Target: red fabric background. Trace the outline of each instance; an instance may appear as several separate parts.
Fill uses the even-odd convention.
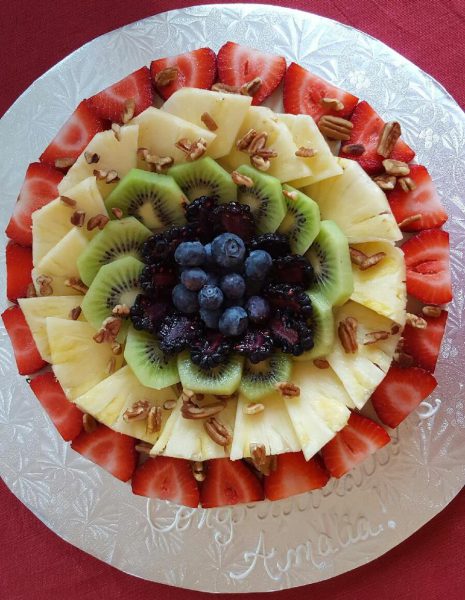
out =
[[[39,521],[0,483],[0,600],[7,600],[96,600],[195,599],[206,595],[145,582],[121,573],[65,543]],[[17,0],[3,3],[1,10],[0,61],[2,76],[0,90],[0,114],[4,113],[14,101],[35,79],[59,60],[91,39],[127,23],[173,8],[195,4],[184,0],[98,0],[43,0],[39,2]],[[275,594],[276,599],[291,600],[306,597],[316,600],[388,599],[457,600],[465,598],[465,571],[463,560],[465,545],[465,495],[463,491],[441,514],[409,539],[383,557],[357,570],[326,582]],[[380,39],[400,52],[442,83],[461,105],[465,106],[464,66],[465,0],[359,0],[351,2],[344,0],[285,1],[270,4],[282,4],[314,12],[354,26]]]

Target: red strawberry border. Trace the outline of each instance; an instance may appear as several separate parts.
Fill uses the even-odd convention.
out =
[[[112,122],[123,123],[152,104],[154,89],[165,99],[182,85],[210,88],[219,74],[219,87],[242,93],[252,88],[255,104],[262,102],[284,80],[284,105],[287,112],[311,114],[317,121],[324,116],[330,126],[342,118],[343,134],[340,155],[357,161],[387,193],[395,216],[403,231],[420,231],[401,246],[406,256],[408,294],[425,304],[420,315],[411,316],[404,333],[404,342],[390,371],[374,393],[372,403],[381,421],[389,426],[398,426],[436,387],[434,371],[448,314],[437,306],[452,300],[450,277],[448,234],[441,229],[447,217],[426,167],[402,165],[413,160],[415,153],[400,138],[400,125],[395,122],[385,123],[369,104],[321,79],[295,63],[286,68],[285,59],[228,42],[217,54],[207,48],[152,62],[150,69],[143,67],[80,104],[40,157],[40,162],[30,164],[6,232],[10,240],[7,247],[7,296],[12,302],[31,293],[31,214],[57,196],[57,186],[63,175],[96,133],[110,127]],[[206,472],[198,466],[191,469],[186,461],[165,457],[145,458],[145,448],[133,439],[86,418],[67,399],[51,372],[33,378],[31,387],[64,439],[71,442],[74,449],[95,462],[123,481],[131,479],[134,494],[167,499],[190,506],[212,507],[260,500],[266,497],[273,500],[323,487],[331,476],[340,477],[390,440],[386,431],[372,420],[353,411],[347,425],[322,450],[320,455],[307,462],[301,453],[286,454],[273,458],[264,475],[245,462],[220,459],[209,461]],[[45,365],[38,352],[20,308],[14,304],[1,315],[12,342],[19,373],[33,375]],[[396,136],[387,154],[379,139],[395,130]],[[263,79],[257,87],[255,79],[261,75]]]

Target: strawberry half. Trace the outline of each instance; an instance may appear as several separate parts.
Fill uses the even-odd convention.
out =
[[[409,177],[413,180],[416,185],[415,189],[410,191],[404,192],[398,182],[394,190],[386,193],[390,204],[391,209],[397,222],[400,223],[410,217],[417,215],[421,215],[420,219],[412,222],[407,225],[402,227],[403,231],[416,231],[439,227],[447,221],[448,216],[443,206],[439,197],[435,186],[426,168],[420,165],[410,165],[410,172]]]
[[[407,272],[407,292],[424,303],[437,305],[449,302],[452,298],[452,289],[449,256],[449,234],[443,230],[435,229],[423,231],[406,241],[401,247],[404,253]]]
[[[258,77],[263,81],[253,97],[252,105],[259,105],[278,87],[284,75],[286,68],[286,62],[284,57],[261,52],[255,49],[232,42],[228,42],[221,47],[218,53],[218,70],[219,80],[226,85],[235,86],[241,86]]]
[[[101,119],[109,120],[113,122],[122,123],[126,100],[135,100],[134,117],[153,104],[153,96],[151,78],[149,68],[144,66],[116,83],[106,88],[102,91],[91,97],[87,101],[89,105]]]
[[[362,462],[370,455],[390,442],[390,437],[386,431],[379,425],[370,419],[353,412],[350,417],[347,425],[339,432],[335,436],[330,442],[323,447],[321,453],[326,467],[332,476],[339,478],[357,465]]]
[[[32,246],[32,213],[48,203],[58,196],[58,185],[63,177],[63,173],[47,165],[35,162],[29,165],[20,192],[18,199],[14,207],[13,212],[6,230],[6,235],[16,242],[24,246]]]
[[[285,453],[277,456],[277,468],[268,476],[264,480],[265,497],[271,500],[277,500],[323,487],[329,479],[329,475],[317,457],[307,461],[301,452]]]
[[[396,365],[392,365],[385,377],[371,397],[372,404],[380,420],[386,425],[392,428],[396,427],[409,415],[415,410],[422,401],[430,395],[437,385],[437,381],[432,374],[421,368],[417,367],[402,368]]]
[[[193,475],[189,461],[170,457],[159,456],[155,458],[150,458],[135,470],[132,480],[132,493],[151,498],[156,498],[164,500],[169,500],[178,504],[196,508],[199,503],[199,492],[197,483]]]
[[[52,372],[49,372],[36,376],[30,383],[32,389],[37,398],[48,414],[60,434],[65,441],[71,441],[79,435],[82,429],[83,423],[83,413],[71,402],[67,398],[60,385]]]
[[[152,79],[156,89],[161,97],[166,100],[177,90],[183,87],[192,87],[204,89],[210,89],[214,82],[216,77],[216,54],[209,48],[201,48],[196,50],[175,56],[159,59],[152,61],[150,68]],[[165,85],[157,83],[157,74],[168,68],[176,68],[174,80]]]
[[[6,247],[7,288],[7,296],[10,301],[15,301],[19,298],[23,298],[27,296],[28,286],[32,284],[31,272],[33,267],[32,260],[32,252],[31,248],[20,246],[14,242],[9,242]]]
[[[408,324],[405,327],[403,333],[403,352],[413,357],[416,364],[429,372],[434,372],[436,365],[444,333],[448,315],[448,311],[441,311],[440,317],[431,317],[420,315],[427,321],[427,327],[424,329],[415,328]]]
[[[353,127],[349,140],[345,142],[341,148],[340,156],[357,161],[368,174],[375,174],[381,172],[383,169],[382,161],[385,159],[377,153],[377,149],[380,135],[384,126],[385,122],[378,114],[366,101],[362,101],[356,107],[352,115],[351,120]],[[390,158],[408,163],[413,160],[415,153],[406,143],[399,139],[396,144]],[[344,147],[352,144],[362,145],[365,149],[362,155],[351,154],[344,152]]]
[[[228,458],[223,459],[214,459],[208,462],[208,468],[206,478],[202,485],[200,495],[200,501],[203,508],[209,508],[258,501],[264,498],[262,486],[259,480],[243,462],[239,461],[232,461]]]
[[[105,129],[105,125],[93,109],[89,105],[87,100],[83,100],[78,106],[69,119],[66,121],[50,144],[47,147],[40,157],[40,161],[50,165],[55,166],[58,159],[76,159],[84,150],[95,134]]]
[[[322,115],[332,115],[344,118],[349,118],[358,102],[359,98],[335,86],[293,62],[287,69],[284,79],[283,100],[285,112],[295,114],[309,114],[317,123]],[[328,105],[321,102],[323,98],[337,99],[345,106],[338,111]]]
[[[77,438],[75,438],[71,445],[74,450],[111,473],[114,476],[124,482],[130,479],[136,466],[137,454],[135,448],[136,439],[123,434],[115,432],[104,425],[99,424],[96,430],[89,433],[82,431]]]
[[[38,350],[26,321],[23,313],[18,306],[13,306],[5,310],[1,316],[11,341],[19,373],[25,375],[34,373],[43,367],[47,364],[41,357]]]

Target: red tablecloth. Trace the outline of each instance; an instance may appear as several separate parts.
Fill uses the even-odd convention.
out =
[[[196,593],[145,582],[121,573],[65,543],[38,521],[0,482],[0,600],[91,600],[176,599],[185,600],[201,597]],[[132,1],[128,0],[45,0],[38,2],[17,0],[1,4],[0,65],[2,75],[0,89],[0,114],[4,113],[22,91],[37,77],[59,60],[92,38],[125,24],[159,12],[195,3],[183,0]],[[275,594],[284,600],[300,598],[346,600],[436,599],[461,600],[465,598],[465,570],[462,557],[465,550],[465,493],[462,492],[441,514],[409,539],[383,557],[362,568],[329,581]],[[282,4],[314,12],[354,26],[380,39],[403,54],[442,83],[461,105],[465,106],[464,66],[465,0],[359,0],[352,2],[341,0],[296,1],[286,0]]]

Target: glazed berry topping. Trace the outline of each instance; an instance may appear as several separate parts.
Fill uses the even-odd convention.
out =
[[[213,214],[215,227],[215,232],[228,232],[233,233],[240,237],[244,242],[249,243],[255,232],[255,220],[248,205],[235,202],[221,205],[216,208]]]
[[[145,266],[140,277],[139,281],[142,288],[145,292],[152,293],[158,295],[166,295],[164,292],[169,294],[178,281],[178,275],[175,267],[168,264],[157,262],[150,265]]]
[[[313,339],[312,332],[306,322],[292,317],[278,310],[270,321],[270,326],[275,344],[285,352],[297,356],[313,347]]]
[[[209,241],[210,240],[214,222],[214,210],[217,205],[217,200],[213,197],[204,196],[196,199],[186,206],[186,219],[191,225],[199,239],[204,242]]]

